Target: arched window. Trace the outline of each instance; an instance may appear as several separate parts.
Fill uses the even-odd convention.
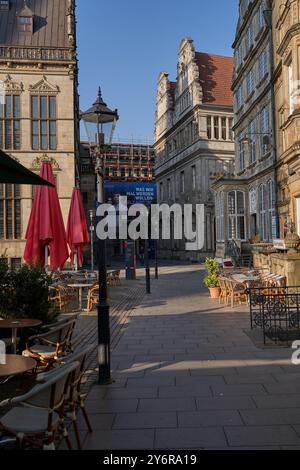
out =
[[[231,191],[228,195],[228,239],[234,240],[238,240],[242,241],[246,240],[245,212],[245,193],[241,191]]]

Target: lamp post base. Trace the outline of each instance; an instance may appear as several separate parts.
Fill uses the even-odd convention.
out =
[[[109,310],[109,306],[105,300],[99,304],[97,308],[98,314],[98,362],[99,370],[98,383],[103,385],[111,383],[111,376],[110,353],[110,327]]]

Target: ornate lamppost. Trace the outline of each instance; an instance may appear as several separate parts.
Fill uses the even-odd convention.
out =
[[[109,151],[117,122],[119,118],[118,111],[109,109],[102,98],[101,89],[99,88],[97,100],[90,109],[80,114],[84,123],[89,142],[91,156],[94,164],[97,181],[97,202],[98,206],[105,203],[104,188],[104,156]],[[99,375],[99,383],[104,385],[111,382],[110,349],[110,330],[109,307],[107,300],[107,277],[106,254],[106,241],[99,238],[98,243],[99,290],[99,305],[97,306],[98,316],[98,353]]]

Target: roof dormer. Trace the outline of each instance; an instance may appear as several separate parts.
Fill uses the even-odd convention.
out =
[[[24,5],[23,7],[17,15],[17,19],[18,31],[20,32],[33,33],[34,19],[34,14],[33,12],[27,4],[26,0],[24,0]]]

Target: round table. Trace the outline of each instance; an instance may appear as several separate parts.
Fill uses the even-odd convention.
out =
[[[93,287],[94,284],[81,284],[78,283],[74,284],[68,284],[68,287],[78,289],[79,293],[79,310],[82,311],[82,305],[83,289],[85,288],[89,288]]]
[[[11,329],[12,331],[12,349],[14,354],[16,354],[17,350],[17,330],[20,329],[30,328],[40,326],[42,323],[42,321],[34,319],[6,319],[0,321],[0,329]]]
[[[24,373],[34,369],[37,363],[35,359],[29,358],[23,356],[17,355],[6,355],[5,360],[6,364],[0,364],[0,378],[16,376]]]

